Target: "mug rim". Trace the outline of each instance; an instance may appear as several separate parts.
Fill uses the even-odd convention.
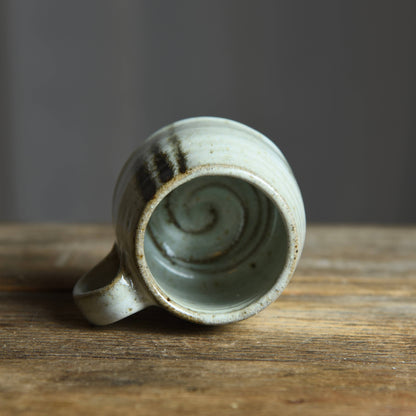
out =
[[[135,263],[146,286],[155,299],[157,303],[177,316],[196,323],[211,325],[230,323],[245,319],[258,313],[277,299],[289,282],[294,272],[301,250],[299,234],[291,209],[277,189],[265,181],[255,173],[244,167],[225,164],[211,164],[191,168],[184,173],[178,174],[170,181],[162,185],[157,191],[152,200],[147,203],[137,224],[135,234]],[[287,239],[286,257],[283,268],[272,287],[265,293],[258,298],[243,307],[228,311],[203,311],[190,308],[181,304],[170,298],[168,294],[161,288],[147,264],[144,248],[144,239],[147,226],[153,213],[161,201],[172,191],[182,185],[194,179],[203,176],[226,176],[240,179],[254,186],[265,194],[281,213],[283,223],[286,229]]]

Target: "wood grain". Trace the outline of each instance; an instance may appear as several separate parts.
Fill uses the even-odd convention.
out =
[[[326,413],[340,415],[416,415],[416,227],[309,226],[305,251],[295,277],[278,301],[256,316],[240,323],[219,327],[204,327],[184,322],[157,308],[151,308],[108,327],[93,327],[84,320],[72,302],[70,291],[76,279],[110,250],[113,237],[111,227],[104,225],[34,225],[2,224],[0,228],[0,415],[33,414],[159,415],[164,413],[176,415],[249,414],[321,415]]]

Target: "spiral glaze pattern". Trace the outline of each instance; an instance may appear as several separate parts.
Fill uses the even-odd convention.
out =
[[[226,275],[243,267],[252,269],[256,267],[255,258],[262,249],[269,246],[268,242],[273,238],[279,216],[279,212],[265,195],[249,183],[230,177],[205,176],[191,181],[174,190],[162,201],[153,214],[147,228],[148,244],[152,246],[152,259],[161,267],[180,277],[195,278],[204,275]]]

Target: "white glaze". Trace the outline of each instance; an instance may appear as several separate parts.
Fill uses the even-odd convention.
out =
[[[300,256],[305,238],[305,214],[300,192],[290,167],[282,154],[272,142],[255,130],[236,122],[219,118],[202,117],[179,121],[156,132],[130,158],[124,167],[115,190],[113,204],[113,218],[116,230],[118,251],[121,255],[121,276],[108,285],[109,275],[102,277],[104,289],[80,290],[79,284],[74,290],[74,296],[86,317],[93,323],[104,324],[116,321],[153,303],[159,304],[181,317],[203,324],[221,324],[244,319],[258,312],[276,299],[290,280]],[[210,308],[197,302],[184,302],[177,289],[173,295],[164,282],[168,278],[155,279],[145,258],[156,251],[145,250],[145,236],[149,221],[158,204],[173,190],[194,179],[207,176],[214,177],[223,176],[237,178],[253,185],[272,201],[283,218],[286,227],[287,249],[286,261],[273,285],[253,300],[239,306],[235,303],[225,306]],[[166,158],[170,168],[159,170]],[[198,294],[188,288],[190,294],[184,293],[189,298]],[[94,273],[92,278],[99,281],[100,277]],[[212,190],[220,198],[223,193]],[[179,262],[172,257],[172,264]],[[210,269],[206,266],[205,274]],[[182,160],[181,155],[187,160]]]

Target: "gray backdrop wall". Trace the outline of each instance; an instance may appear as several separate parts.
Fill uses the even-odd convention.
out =
[[[0,220],[61,221],[110,221],[111,194],[118,173],[128,155],[151,132],[176,119],[199,115],[216,115],[238,120],[260,130],[275,141],[286,155],[294,170],[304,195],[308,220],[321,221],[411,222],[416,220],[415,116],[416,100],[416,2],[412,1],[143,1],[10,1],[0,2],[0,85],[1,91],[0,156]]]

